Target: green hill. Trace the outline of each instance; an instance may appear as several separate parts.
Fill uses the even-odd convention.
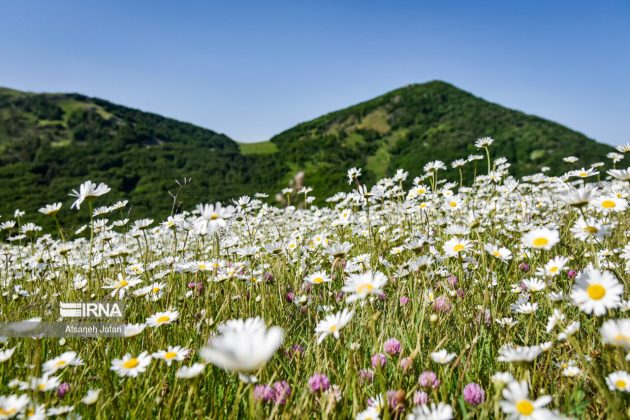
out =
[[[340,188],[344,181],[345,173],[340,169],[356,166],[366,169],[368,178],[372,181],[386,175],[392,175],[397,168],[408,170],[413,175],[419,173],[425,163],[439,159],[449,164],[456,159],[481,152],[474,147],[474,139],[486,136],[494,137],[493,156],[506,156],[512,164],[511,172],[520,175],[531,173],[544,166],[550,166],[556,174],[568,169],[561,158],[572,154],[580,158],[583,165],[603,160],[612,147],[597,142],[579,133],[553,122],[506,108],[486,101],[446,83],[437,81],[408,86],[367,101],[299,125],[272,138],[286,161],[305,169],[307,183],[315,188],[328,191]]]
[[[163,217],[171,212],[173,201],[169,193],[177,190],[176,180],[193,179],[179,197],[180,205],[189,208],[198,202],[221,200],[261,191],[273,194],[286,185],[298,171],[305,171],[305,184],[315,188],[315,195],[321,200],[337,191],[349,189],[345,181],[345,171],[354,165],[364,168],[366,180],[373,181],[402,167],[416,176],[426,162],[439,159],[449,163],[470,153],[478,153],[473,144],[477,137],[490,136],[495,138],[493,155],[509,157],[516,174],[530,173],[547,164],[558,172],[565,170],[561,158],[569,154],[579,156],[585,165],[602,159],[611,148],[558,124],[485,101],[444,82],[431,82],[404,87],[371,100],[298,125],[274,137],[270,141],[251,145],[239,144],[224,135],[186,123],[77,94],[35,94],[0,88],[0,214],[8,216],[17,208],[32,212],[44,204],[56,201],[72,202],[67,193],[87,179],[108,184],[113,188],[106,201],[129,198],[134,216]]]

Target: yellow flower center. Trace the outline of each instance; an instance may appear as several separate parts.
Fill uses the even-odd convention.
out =
[[[177,353],[172,351],[168,352],[163,357],[168,360],[175,358],[177,355]]]
[[[587,226],[584,228],[584,232],[594,234],[598,232],[598,228],[594,226]]]
[[[152,290],[153,293],[156,294],[161,290],[159,287],[153,287]]]
[[[121,288],[126,286],[130,283],[124,279],[123,279],[119,281],[119,287]]]
[[[449,204],[449,206],[453,208],[457,206],[457,202],[453,201],[452,200]]]
[[[59,360],[58,362],[57,360],[56,366],[61,367],[66,365],[66,361],[64,360]]]
[[[206,264],[201,263],[199,264],[198,265],[198,269],[203,270],[205,270],[207,268]]]
[[[39,385],[38,383],[37,389],[40,391],[44,391],[46,387],[46,384],[44,383],[40,383]]]
[[[123,367],[127,369],[131,369],[136,367],[140,364],[139,363],[138,359],[134,358],[131,358],[123,363]]]
[[[459,252],[465,249],[465,246],[462,244],[456,244],[453,248],[453,249],[455,252]]]
[[[630,342],[630,336],[622,334],[619,334],[614,337],[614,341],[618,343],[622,343]]]
[[[366,294],[370,292],[374,289],[374,286],[372,284],[368,283],[364,284],[362,284],[357,287],[357,294]]]
[[[552,273],[555,273],[559,271],[559,268],[556,266],[552,267],[548,270]]]
[[[606,294],[606,290],[602,285],[598,284],[592,284],[588,286],[586,291],[589,297],[594,300],[599,300],[603,298]]]
[[[579,175],[581,177],[587,177],[588,175],[588,173],[586,172],[580,172]]]
[[[534,410],[534,407],[531,401],[524,399],[516,403],[516,408],[519,413],[523,415],[527,416],[531,415]]]
[[[4,416],[9,417],[15,414],[17,411],[15,408],[7,409],[0,407],[0,415]]]
[[[210,217],[210,220],[215,220],[219,219],[220,216],[216,213],[212,213]]]
[[[606,200],[601,203],[601,205],[602,207],[607,209],[614,208],[616,207],[616,203],[612,200]]]
[[[499,251],[495,251],[494,250],[493,255],[498,258],[502,256],[501,255]]]
[[[170,319],[170,317],[166,315],[164,315],[159,317],[158,317],[156,321],[158,323],[164,323],[169,321]]]
[[[324,281],[323,278],[319,277],[317,277],[313,279],[313,282],[317,284],[319,284],[323,282]]]
[[[625,381],[621,379],[620,379],[615,382],[615,386],[619,389],[625,389],[627,385]]]
[[[337,325],[331,325],[329,328],[329,332],[334,332],[338,330],[338,329]]]
[[[549,241],[547,238],[543,237],[538,237],[540,238],[535,238],[532,243],[536,247],[543,247],[549,243]]]

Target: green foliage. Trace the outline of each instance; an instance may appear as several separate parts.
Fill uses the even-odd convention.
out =
[[[441,160],[448,164],[466,154],[481,153],[474,146],[474,140],[487,135],[494,138],[493,156],[504,156],[513,164],[511,171],[519,176],[531,173],[543,166],[549,166],[555,174],[569,169],[560,158],[571,154],[581,158],[580,166],[598,161],[611,149],[561,125],[487,102],[444,82],[436,81],[418,85],[410,85],[374,99],[321,117],[299,125],[274,137],[271,141],[277,144],[284,159],[302,163],[323,160],[345,169],[355,165],[367,169],[366,178],[371,182],[402,167],[414,176],[420,173],[424,164],[434,160]],[[314,186],[324,182],[330,184],[328,172],[306,171],[306,183]],[[340,179],[332,191],[344,189],[344,180]],[[316,190],[315,194],[320,197],[329,191]],[[457,175],[452,169],[447,175],[455,179]],[[468,180],[473,174],[465,174]]]
[[[494,136],[493,156],[506,156],[513,164],[512,172],[519,176],[549,165],[556,173],[568,169],[560,158],[568,154],[577,155],[585,165],[601,158],[610,148],[555,123],[492,104],[443,82],[432,82],[420,85],[410,85],[371,100],[293,127],[265,142],[240,145],[224,135],[185,123],[76,94],[31,94],[0,88],[0,215],[10,215],[17,208],[33,213],[42,205],[61,200],[68,206],[72,201],[67,194],[87,179],[109,184],[113,191],[109,199],[129,199],[134,205],[132,212],[135,217],[163,217],[171,212],[172,202],[169,192],[178,188],[174,180],[192,179],[183,197],[182,207],[191,208],[195,203],[229,199],[239,195],[279,191],[300,170],[305,171],[305,184],[312,187],[319,203],[333,192],[349,189],[343,172],[354,166],[365,168],[363,181],[370,183],[401,168],[409,171],[412,177],[420,174],[425,163],[438,159],[448,163],[466,153],[480,153],[473,145],[474,139],[484,136]],[[458,174],[451,170],[447,175],[456,180]]]
[[[277,146],[273,143],[269,141],[263,141],[265,142],[247,143],[239,143],[240,152],[244,155],[263,155],[276,153],[278,150]]]

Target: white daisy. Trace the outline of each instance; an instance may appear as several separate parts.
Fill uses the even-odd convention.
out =
[[[371,294],[378,294],[383,293],[381,289],[388,281],[384,274],[380,272],[375,272],[370,271],[360,274],[353,274],[347,279],[342,289],[342,291],[348,294],[346,301],[349,303],[359,299],[362,299]]]
[[[624,371],[616,371],[606,376],[606,383],[611,391],[619,391],[627,393],[630,393],[630,374]]]
[[[169,324],[175,321],[179,318],[179,311],[168,310],[170,311],[160,312],[156,313],[146,319],[146,324],[147,326],[155,328],[160,326]]]
[[[441,349],[441,350],[434,352],[431,353],[430,356],[433,361],[440,364],[446,364],[453,360],[456,356],[456,354],[454,353],[448,353],[446,349]]]
[[[600,316],[606,314],[607,310],[615,308],[620,305],[623,292],[623,287],[611,272],[607,271],[600,271],[596,269],[587,269],[577,276],[571,293],[571,297],[575,305],[579,307],[585,313]]]
[[[190,351],[189,349],[183,348],[179,346],[168,346],[168,350],[161,350],[152,354],[152,358],[164,360],[169,367],[173,361],[182,361],[186,358]]]
[[[139,373],[144,373],[151,362],[151,356],[145,351],[135,357],[128,353],[124,355],[122,359],[114,359],[111,364],[111,370],[117,373],[121,377],[137,377]]]
[[[354,315],[354,311],[349,311],[345,308],[340,312],[329,315],[318,323],[314,331],[319,334],[317,342],[320,343],[329,335],[333,335],[335,339],[339,339],[339,331],[346,325],[347,325]]]
[[[500,401],[500,405],[504,413],[508,415],[510,419],[551,419],[555,417],[551,411],[542,407],[549,404],[553,399],[549,396],[544,396],[534,400],[530,399],[528,389],[528,385],[526,381],[518,382],[514,381],[507,384],[507,387],[502,392],[504,400]]]

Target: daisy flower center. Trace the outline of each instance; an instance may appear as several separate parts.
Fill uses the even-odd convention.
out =
[[[598,232],[598,228],[594,226],[586,226],[584,229],[585,232],[593,234]]]
[[[39,391],[44,391],[46,387],[46,384],[44,383],[39,383],[37,387]]]
[[[313,282],[319,284],[323,282],[324,281],[322,277],[317,277],[313,279]]]
[[[172,351],[168,351],[164,356],[165,359],[170,359],[168,360],[175,358],[177,355],[177,353]]]
[[[606,294],[606,290],[602,285],[598,284],[592,284],[588,286],[586,291],[589,297],[594,300],[599,300],[603,298]]]
[[[494,251],[493,254],[495,257],[501,257],[501,255],[499,251]]]
[[[219,219],[220,215],[216,213],[212,213],[210,217],[210,220],[215,220]]]
[[[558,272],[559,268],[556,266],[552,267],[551,267],[549,271],[552,273],[554,273]]]
[[[15,414],[17,411],[15,408],[7,409],[0,407],[0,415],[6,416],[8,417]]]
[[[616,207],[616,203],[614,201],[610,200],[606,200],[602,202],[601,205],[604,208],[608,208],[606,209],[614,208]]]
[[[57,366],[61,367],[66,365],[66,361],[64,360],[60,360],[56,363],[56,367]]]
[[[366,283],[367,284],[362,284],[357,287],[357,293],[360,294],[366,294],[370,292],[374,289],[374,286],[372,284]]]
[[[456,244],[453,248],[453,249],[455,252],[459,252],[465,249],[465,246],[462,244]]]
[[[154,294],[159,292],[161,289],[158,287],[154,287],[153,286],[152,291]]]
[[[119,285],[120,288],[127,286],[129,283],[125,279],[121,279],[123,280],[120,280]]]
[[[337,325],[331,325],[329,328],[329,332],[334,332],[338,330],[338,329]]]
[[[139,363],[138,359],[134,358],[131,358],[123,363],[123,367],[127,369],[131,369],[136,367],[140,364]]]
[[[452,200],[449,204],[451,208],[457,207],[457,202],[453,201]]]
[[[533,241],[533,245],[536,247],[542,247],[548,244],[549,242],[549,240],[547,238],[543,237],[538,237],[540,238],[535,238]]]
[[[170,320],[170,317],[165,315],[158,317],[156,321],[158,323],[164,323]]]
[[[520,401],[516,403],[516,408],[519,413],[523,415],[528,416],[534,411],[534,407],[530,400],[521,400]]]
[[[621,379],[620,379],[615,382],[615,386],[619,389],[625,389],[627,384],[625,383],[627,382]]]

